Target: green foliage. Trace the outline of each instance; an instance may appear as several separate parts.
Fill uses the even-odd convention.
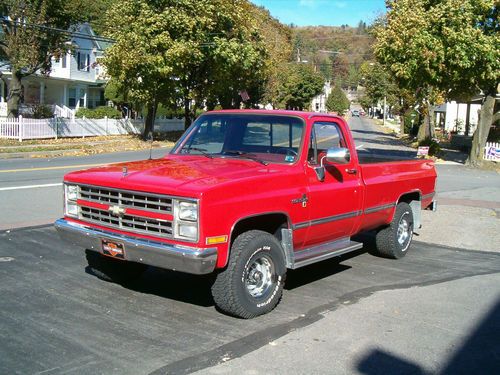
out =
[[[41,104],[39,104],[34,106],[33,111],[32,117],[36,119],[51,118],[54,116],[52,108],[49,106]]]
[[[308,109],[313,98],[318,95],[323,91],[324,81],[320,73],[315,72],[311,66],[306,64],[292,64],[285,65],[279,75],[277,89],[275,93],[276,102],[274,104],[276,108],[301,110]]]
[[[8,115],[17,117],[19,113],[19,104],[22,93],[22,79],[38,71],[45,73],[50,72],[52,56],[60,54],[66,51],[68,47],[64,43],[69,38],[67,34],[55,32],[49,28],[68,29],[74,21],[71,14],[67,12],[64,1],[57,0],[22,1],[16,0],[3,0],[0,4],[0,23],[2,38],[0,42],[0,62],[8,61],[11,74],[9,86]],[[23,26],[19,25],[21,19]]]
[[[339,114],[342,114],[349,109],[350,103],[347,97],[339,86],[334,86],[327,100],[326,105],[328,112],[335,112]]]
[[[115,108],[107,106],[101,106],[94,109],[84,108],[79,108],[76,113],[75,116],[79,118],[100,119],[107,117],[107,118],[118,119],[122,118],[122,113]]]
[[[435,156],[439,157],[442,153],[442,151],[441,147],[437,141],[433,139],[429,138],[426,138],[418,143],[418,146],[428,146],[429,148],[429,156]]]
[[[387,17],[373,29],[376,37],[375,52],[378,60],[387,67],[395,77],[399,85],[412,91],[421,98],[424,112],[428,111],[431,104],[435,103],[440,92],[445,93],[447,99],[469,99],[480,92],[486,96],[471,153],[471,158],[473,162],[481,157],[493,116],[495,97],[500,79],[500,68],[499,5],[498,0],[389,0]]]
[[[117,41],[108,51],[105,63],[108,73],[118,85],[127,99],[133,102],[143,103],[151,114],[159,103],[167,107],[182,100],[185,104],[186,116],[194,117],[194,109],[188,106],[194,100],[199,107],[206,101],[211,105],[218,102],[225,108],[240,106],[241,100],[239,92],[246,89],[250,96],[249,106],[258,102],[263,94],[267,71],[266,60],[268,53],[257,28],[252,5],[247,1],[235,2],[231,0],[162,0],[153,2],[144,0],[124,0],[113,5],[107,14],[108,35]]]

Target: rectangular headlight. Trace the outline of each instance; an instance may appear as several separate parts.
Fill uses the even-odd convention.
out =
[[[75,185],[65,185],[65,192],[66,200],[71,200],[76,201],[78,198],[78,187]]]
[[[193,221],[197,221],[198,217],[198,210],[197,203],[189,202],[181,202],[183,201],[179,202],[179,219],[182,220]]]
[[[78,217],[78,205],[75,203],[67,201],[65,205],[65,213],[67,216]]]
[[[178,228],[178,233],[179,237],[187,238],[195,241],[198,235],[198,229],[196,224],[191,224],[179,223]]]

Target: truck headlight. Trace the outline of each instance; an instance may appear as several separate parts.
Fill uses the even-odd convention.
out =
[[[188,202],[180,202],[179,205],[179,220],[196,221],[198,218],[198,212],[197,205],[196,203]]]
[[[198,235],[198,231],[197,224],[191,224],[179,223],[178,228],[178,235],[181,237],[196,240]]]
[[[65,185],[65,189],[66,199],[76,201],[78,198],[78,187],[75,185]]]
[[[67,216],[78,217],[78,207],[77,203],[78,195],[78,185],[68,185],[64,184],[64,214]]]
[[[174,205],[174,238],[183,239],[190,241],[198,241],[198,230],[199,209],[198,202],[194,201],[180,200],[175,200]]]

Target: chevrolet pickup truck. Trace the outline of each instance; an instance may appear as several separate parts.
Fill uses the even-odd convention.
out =
[[[208,112],[199,117],[164,158],[116,164],[70,173],[64,177],[64,217],[56,221],[55,226],[63,239],[84,249],[90,270],[102,279],[123,283],[138,277],[150,266],[195,274],[214,274],[212,293],[215,305],[225,313],[242,318],[251,318],[271,311],[281,300],[287,271],[360,249],[364,244],[352,240],[353,235],[368,231],[375,233],[376,250],[384,257],[401,258],[408,252],[414,230],[421,226],[421,209],[435,208],[434,193],[436,173],[432,160],[389,161],[359,157],[347,123],[340,117],[323,114],[289,111],[231,110]]]

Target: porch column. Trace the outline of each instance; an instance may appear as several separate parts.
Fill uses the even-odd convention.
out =
[[[67,106],[68,104],[68,85],[66,84],[64,84],[63,92],[62,105],[63,106]]]
[[[40,85],[39,98],[39,102],[40,104],[44,104],[45,100],[44,101],[45,91],[45,82],[41,80]]]
[[[0,103],[3,103],[5,101],[4,94],[5,89],[4,88],[4,84],[6,84],[2,81],[4,80],[0,80]]]

